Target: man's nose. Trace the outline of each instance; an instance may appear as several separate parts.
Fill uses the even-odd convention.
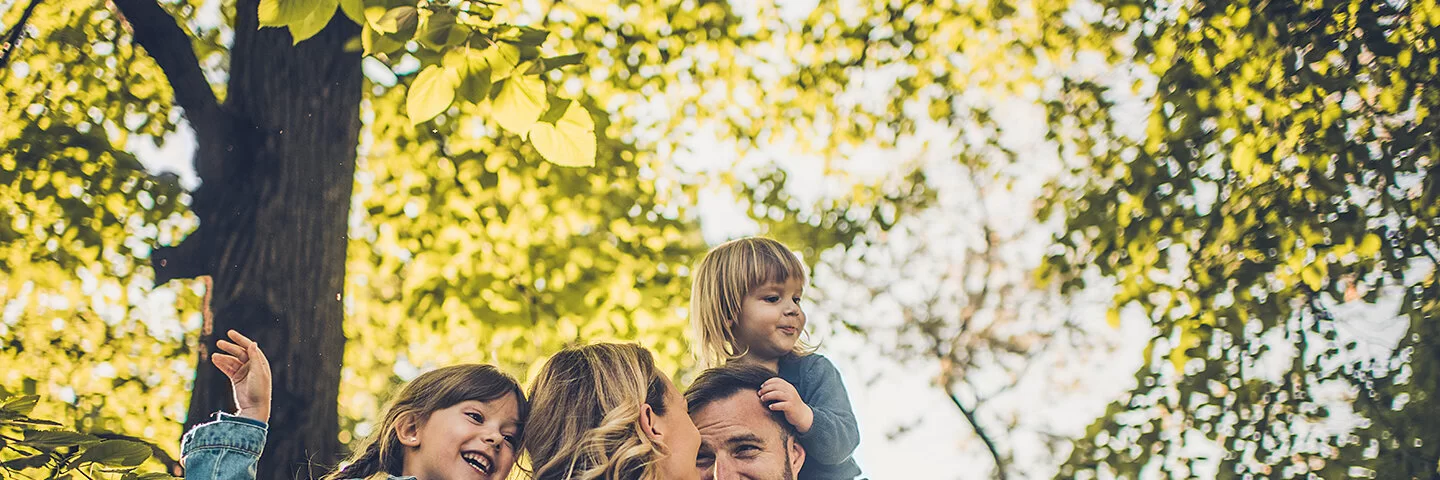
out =
[[[711,477],[707,477],[707,480],[739,480],[742,478],[739,473],[734,462],[730,459],[724,458],[717,458],[712,468],[713,472]]]

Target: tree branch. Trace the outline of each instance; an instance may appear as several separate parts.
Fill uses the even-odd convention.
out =
[[[31,0],[30,2],[4,41],[3,50],[0,50],[0,71],[6,70],[9,65],[9,61],[14,51],[18,49],[20,43],[24,36],[24,30],[31,15],[40,2],[40,0]]]
[[[947,396],[962,414],[970,424],[977,435],[984,443],[991,454],[996,467],[995,476],[1000,480],[1007,480],[1006,463],[997,446],[977,420],[975,409],[967,408],[954,392],[952,385],[946,383],[943,387]]]
[[[200,66],[191,44],[191,38],[175,19],[154,0],[111,0],[131,28],[134,41],[145,49],[165,73],[175,95],[175,102],[185,110],[185,114],[198,137],[206,137],[223,131],[223,118],[219,103]]]

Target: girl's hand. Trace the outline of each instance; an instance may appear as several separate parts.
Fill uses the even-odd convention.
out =
[[[231,381],[239,416],[267,422],[270,414],[272,390],[270,365],[257,343],[231,329],[228,334],[232,341],[221,340],[216,344],[223,352],[217,352],[212,355],[212,363],[228,376]]]
[[[811,427],[814,419],[814,412],[808,405],[803,402],[794,386],[780,377],[774,377],[766,381],[758,392],[762,403],[767,405],[770,410],[782,412],[786,420],[801,434],[807,433]]]

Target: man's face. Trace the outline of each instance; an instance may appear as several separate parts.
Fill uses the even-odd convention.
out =
[[[695,463],[703,480],[792,480],[804,463],[804,449],[792,438],[787,437],[754,392],[742,391],[704,406],[691,415],[701,435],[701,446]]]

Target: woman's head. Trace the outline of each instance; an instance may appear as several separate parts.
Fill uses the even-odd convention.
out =
[[[381,472],[399,476],[414,476],[421,480],[504,480],[512,468],[523,440],[522,431],[529,412],[529,406],[517,381],[492,366],[467,364],[445,367],[424,373],[407,384],[393,401],[375,432],[365,439],[345,467],[327,476],[327,480],[368,477]]]
[[[636,345],[602,343],[567,349],[558,353],[548,361],[532,384],[530,391],[535,413],[527,427],[525,447],[536,480],[624,480],[690,478],[697,476],[694,463],[699,444],[699,434],[688,416],[683,398],[668,378],[656,368],[650,352]]]
[[[694,271],[690,312],[702,362],[707,366],[716,366],[745,355],[750,349],[745,337],[736,333],[752,333],[771,343],[781,343],[784,351],[803,355],[813,350],[797,337],[803,330],[805,319],[798,305],[799,294],[806,282],[805,268],[796,256],[779,241],[761,237],[748,237],[721,244],[708,252]],[[746,312],[759,312],[752,315],[759,325],[742,325]],[[773,291],[759,292],[762,287]],[[747,327],[755,332],[744,332]]]

